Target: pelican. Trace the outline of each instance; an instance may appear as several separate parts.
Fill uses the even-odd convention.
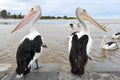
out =
[[[29,12],[17,26],[12,32],[12,33],[21,28],[25,26],[25,24],[28,24],[26,23],[31,22],[30,29],[30,34],[26,35],[22,40],[17,50],[16,58],[17,64],[16,73],[17,73],[16,77],[19,78],[20,78],[25,75],[29,73],[30,72],[31,64],[32,66],[33,62],[36,62],[36,69],[39,69],[38,63],[38,59],[41,54],[42,50],[42,47],[47,47],[47,46],[43,44],[41,35],[40,34],[38,31],[36,31],[35,27],[33,25],[39,18],[40,20],[41,14],[41,10],[40,6],[36,5],[35,7],[31,8],[31,10]]]
[[[120,32],[118,32],[112,35],[112,39],[120,39]]]
[[[90,59],[91,59],[90,54],[89,56],[91,45],[92,47],[92,38],[90,36],[89,31],[86,25],[82,20],[82,19],[85,20],[86,20],[93,24],[100,29],[106,32],[106,30],[99,24],[93,19],[89,16],[86,10],[78,7],[76,10],[76,16],[79,22],[82,26],[81,27],[81,31],[78,31],[71,34],[68,45],[68,50],[70,54],[69,55],[69,59],[71,67],[71,72],[73,75],[77,75],[80,76],[84,74],[84,69],[86,64],[89,58]]]
[[[113,50],[118,49],[118,47],[117,42],[114,42],[110,41],[112,42],[107,42],[107,36],[104,36],[101,44],[101,48],[105,50]]]
[[[71,27],[67,27],[67,30],[68,40],[71,34],[72,33],[76,31],[79,31],[81,26],[79,25],[81,24],[77,23],[73,22],[73,25],[72,23],[68,25]],[[73,26],[74,23],[76,26]]]

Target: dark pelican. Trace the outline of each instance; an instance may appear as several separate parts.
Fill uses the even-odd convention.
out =
[[[30,30],[30,34],[26,35],[22,40],[17,50],[16,60],[17,62],[17,66],[16,70],[17,76],[15,77],[20,78],[24,75],[28,74],[30,72],[31,64],[32,66],[33,62],[36,62],[36,69],[38,69],[39,68],[38,63],[38,61],[37,61],[39,57],[40,56],[42,51],[42,47],[46,47],[46,45],[43,45],[42,38],[39,32],[38,33],[33,25],[39,18],[40,20],[41,14],[41,10],[40,6],[36,5],[35,7],[31,8],[30,12],[26,15],[16,28],[12,31],[12,33],[17,30],[21,28],[26,24],[31,21]]]
[[[112,42],[114,41],[108,42],[107,41],[107,36],[105,36],[104,35],[103,40],[101,44],[101,48],[105,50],[113,50],[118,49],[118,47],[117,42]]]
[[[81,25],[81,29],[80,33],[79,31],[72,33],[70,37],[68,46],[69,48],[69,53],[70,53],[69,57],[71,68],[71,73],[75,75],[79,75],[79,76],[84,74],[84,69],[86,64],[88,60],[88,58],[91,59],[90,54],[89,56],[91,45],[92,47],[92,40],[90,36],[89,31],[86,25],[82,20],[83,18],[83,20],[87,20],[93,24],[100,29],[104,31],[106,31],[105,29],[94,20],[87,14],[86,10],[85,10],[81,8],[77,8],[76,11],[76,16],[79,22],[82,26]]]

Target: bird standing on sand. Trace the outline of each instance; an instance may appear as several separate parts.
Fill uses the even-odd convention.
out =
[[[113,50],[118,49],[118,47],[117,42],[112,42],[114,41],[108,42],[107,41],[107,36],[104,36],[101,44],[101,48],[105,50]]]
[[[22,40],[18,48],[16,57],[17,65],[16,71],[17,75],[17,76],[15,77],[20,78],[24,75],[28,74],[30,72],[31,64],[32,66],[33,62],[36,62],[36,69],[39,69],[38,63],[38,59],[41,54],[42,50],[42,47],[48,47],[45,45],[43,45],[42,38],[39,32],[38,33],[33,25],[39,18],[40,20],[41,14],[41,10],[40,6],[36,5],[35,7],[31,8],[30,12],[26,15],[20,23],[12,32],[12,33],[17,30],[21,28],[26,24],[31,21],[30,30],[30,34],[26,35]]]
[[[91,59],[90,55],[89,55],[92,44],[92,40],[90,36],[89,31],[86,25],[82,20],[83,18],[83,20],[87,20],[93,24],[100,29],[106,32],[106,30],[99,24],[94,20],[87,14],[86,10],[85,10],[81,8],[77,8],[76,11],[76,16],[78,20],[82,26],[81,25],[81,29],[80,33],[79,31],[72,33],[69,39],[69,43],[68,45],[69,49],[69,53],[70,53],[69,57],[71,68],[71,73],[75,75],[79,75],[80,76],[84,74],[84,69],[86,64],[88,60],[88,58]]]

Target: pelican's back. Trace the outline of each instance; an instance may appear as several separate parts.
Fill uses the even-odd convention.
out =
[[[25,38],[23,41],[19,46],[17,51],[16,60],[17,58],[16,62],[17,60],[17,65],[16,72],[18,75],[22,75],[20,74],[24,75],[28,73],[29,73],[30,67],[28,67],[29,64],[32,59],[33,61],[33,59],[35,55],[35,53],[38,53],[39,52],[40,54],[41,50],[42,40],[40,35],[37,36],[33,39],[35,40],[30,40],[29,38]]]
[[[71,34],[73,35],[72,40],[72,44],[70,52],[70,56],[69,56],[71,67],[71,73],[73,73],[75,75],[80,75],[84,74],[84,68],[86,64],[88,59],[87,51],[88,37],[89,39],[88,35],[84,35],[79,38],[78,38],[77,34],[73,33],[75,34]]]

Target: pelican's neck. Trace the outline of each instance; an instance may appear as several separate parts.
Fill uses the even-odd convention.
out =
[[[104,36],[102,41],[101,44],[100,48],[101,46],[101,48],[104,47],[105,44],[107,40],[107,36]]]
[[[30,27],[30,33],[35,32],[36,32],[36,29],[33,22],[32,24],[31,22]]]
[[[80,16],[77,17],[79,22],[81,23],[82,27],[82,31],[87,32],[89,32],[87,27],[85,23],[78,17]]]
[[[30,28],[30,32],[37,32],[36,28],[34,26],[35,22],[40,19],[41,15],[41,13],[39,12],[37,13],[36,14],[32,21],[31,20]]]

